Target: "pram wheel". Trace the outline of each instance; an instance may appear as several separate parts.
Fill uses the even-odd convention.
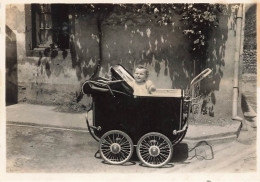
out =
[[[151,132],[142,136],[138,142],[136,150],[138,157],[144,164],[150,167],[161,167],[169,162],[172,156],[173,151],[173,147],[171,142],[165,135],[155,132]]]
[[[101,138],[99,144],[99,149],[101,156],[104,160],[110,164],[122,164],[128,161],[131,157],[133,153],[133,143],[130,137],[125,133],[121,131],[117,130],[113,130],[106,132]]]

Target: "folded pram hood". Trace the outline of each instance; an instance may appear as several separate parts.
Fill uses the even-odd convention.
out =
[[[110,92],[111,94],[118,93],[129,95],[133,95],[133,88],[126,82],[134,80],[133,76],[122,66],[120,65],[116,65],[112,67],[111,68],[111,74],[112,80],[107,79],[102,77],[98,77],[90,80],[87,80],[82,86],[82,92],[85,94],[99,94],[103,92]]]

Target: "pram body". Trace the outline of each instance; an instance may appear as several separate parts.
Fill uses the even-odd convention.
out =
[[[110,164],[121,164],[129,160],[132,155],[134,147],[136,147],[136,151],[139,159],[146,165],[152,167],[160,167],[168,163],[172,156],[173,146],[182,141],[188,129],[188,118],[192,99],[190,95],[185,95],[184,90],[178,89],[157,89],[153,94],[137,95],[133,95],[133,89],[129,86],[128,82],[134,79],[132,75],[119,64],[111,68],[112,79],[98,78],[86,81],[82,87],[83,94],[91,94],[93,101],[93,126],[89,126],[88,119],[87,121],[88,127],[92,136],[99,141],[99,151],[103,159]],[[202,79],[212,71],[208,70],[203,72]],[[198,76],[197,81],[201,81],[201,75]]]

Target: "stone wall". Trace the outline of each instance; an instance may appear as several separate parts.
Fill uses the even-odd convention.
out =
[[[245,20],[244,44],[243,63],[243,73],[256,74],[257,72],[257,53],[256,34],[256,5],[248,4],[249,8],[246,13]]]

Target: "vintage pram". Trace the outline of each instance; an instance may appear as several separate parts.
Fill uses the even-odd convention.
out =
[[[191,81],[189,92],[185,93],[180,89],[157,89],[155,93],[144,95],[133,95],[133,89],[126,83],[134,80],[133,76],[121,65],[116,65],[111,68],[111,79],[100,77],[86,81],[82,86],[82,90],[83,94],[90,94],[92,98],[93,125],[90,126],[88,119],[88,112],[86,115],[86,119],[89,131],[93,138],[99,142],[99,151],[102,158],[109,164],[122,164],[128,161],[131,157],[135,146],[137,155],[141,162],[146,165],[152,167],[160,167],[166,164],[171,160],[173,152],[173,146],[182,141],[188,129],[188,118],[192,105],[197,105],[192,100],[196,100],[194,94],[194,86],[209,74],[212,70],[206,69]]]

